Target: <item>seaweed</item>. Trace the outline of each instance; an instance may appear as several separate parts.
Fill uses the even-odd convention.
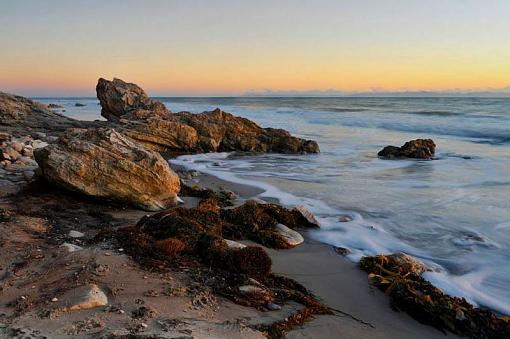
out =
[[[369,281],[390,296],[392,307],[405,311],[420,322],[433,326],[443,331],[448,330],[454,333],[472,338],[510,338],[510,323],[507,318],[497,316],[491,311],[474,307],[463,298],[453,297],[446,294],[421,277],[422,272],[426,269],[424,265],[400,253],[388,256],[380,255],[372,257],[363,257],[360,262],[360,267],[369,273]]]

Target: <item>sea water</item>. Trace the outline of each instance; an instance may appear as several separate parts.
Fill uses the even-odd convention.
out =
[[[403,251],[424,261],[435,270],[425,274],[427,279],[450,294],[464,297],[474,304],[510,315],[510,98],[268,98],[241,97],[237,98],[159,98],[174,112],[185,110],[195,112],[219,108],[255,121],[264,127],[285,128],[297,136],[318,141],[321,154],[293,155],[272,154],[250,155],[224,153],[182,156],[172,162],[232,181],[261,187],[266,191],[260,195],[275,198],[288,205],[305,204],[318,216],[322,225],[321,230],[311,231],[311,236],[325,243],[350,249],[349,258],[355,262],[362,256]],[[432,138],[437,144],[436,158],[430,161],[408,160],[381,160],[376,153],[386,145],[400,145],[414,138]],[[69,116],[92,120],[98,118],[100,109],[95,99],[46,99],[41,101],[63,104]],[[74,108],[74,102],[82,100],[87,106]]]

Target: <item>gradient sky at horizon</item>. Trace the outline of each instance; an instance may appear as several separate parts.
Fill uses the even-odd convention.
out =
[[[356,1],[327,0],[305,1],[296,0],[266,1],[171,1],[96,0],[80,1],[58,0],[0,0],[0,90],[30,96],[58,96],[93,95],[97,77],[118,77],[142,86],[152,95],[235,95],[250,91],[326,90],[331,89],[348,91],[387,90],[427,90],[500,88],[510,86],[510,0],[442,0],[418,1],[414,0]]]

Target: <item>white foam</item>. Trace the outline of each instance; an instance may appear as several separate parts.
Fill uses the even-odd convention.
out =
[[[234,173],[231,169],[254,169],[253,164],[243,160],[226,160],[231,153],[210,153],[206,154],[185,155],[169,161],[174,164],[183,166],[189,170],[194,170],[214,176],[226,181],[256,187],[264,190],[258,197],[274,198],[284,205],[290,206],[303,205],[315,214],[321,225],[321,229],[308,233],[316,240],[336,246],[349,248],[351,252],[347,257],[350,261],[357,262],[365,255],[388,254],[398,252],[404,252],[421,260],[435,271],[425,273],[424,278],[450,295],[463,297],[475,306],[480,305],[486,306],[503,313],[510,314],[510,304],[507,300],[495,298],[482,284],[492,272],[486,271],[473,271],[460,275],[451,275],[428,254],[401,241],[388,232],[379,224],[370,220],[366,220],[357,212],[334,209],[323,201],[315,199],[295,196],[265,182],[252,179],[254,177],[271,177],[271,174],[252,171],[246,174],[242,173]],[[462,239],[452,239],[458,246],[494,246],[496,244],[481,236]],[[349,215],[353,220],[345,222],[338,221],[341,215]],[[508,223],[501,223],[494,228],[499,229],[508,229]],[[475,267],[481,267],[479,262]]]

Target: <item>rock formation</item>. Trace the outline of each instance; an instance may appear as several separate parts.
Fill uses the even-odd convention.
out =
[[[416,139],[405,143],[402,147],[391,146],[387,146],[381,150],[378,154],[378,156],[388,159],[405,158],[430,159],[434,157],[435,151],[436,146],[433,140],[429,139]]]
[[[35,158],[45,179],[62,187],[98,198],[104,198],[128,203],[147,210],[159,210],[175,203],[177,194],[181,188],[178,176],[171,170],[168,164],[158,153],[147,150],[115,130],[106,128],[70,129],[56,143],[35,151]]]
[[[142,89],[136,85],[117,79],[110,81],[100,78],[96,90],[102,109],[102,115],[111,121],[121,122],[124,133],[141,142],[147,147],[158,150],[164,148],[175,151],[200,152],[235,151],[260,152],[297,153],[319,153],[318,144],[314,141],[297,138],[292,136],[285,130],[269,128],[262,128],[250,120],[232,115],[219,109],[209,112],[194,114],[188,112],[172,113],[166,109],[163,103],[150,99]]]
[[[102,78],[100,78],[96,87],[97,96],[100,102],[102,109],[101,113],[106,119],[115,121],[124,115],[136,109],[143,109],[153,111],[161,110],[166,111],[165,106],[160,102],[150,99],[140,87],[134,84],[128,83],[116,78],[114,78],[112,82]]]
[[[92,124],[91,122],[80,122],[49,110],[47,106],[23,97],[0,92],[0,125],[2,128],[2,132],[6,132],[21,135],[26,135],[35,132],[45,132],[50,131],[58,134],[71,127],[80,127],[85,128]]]

